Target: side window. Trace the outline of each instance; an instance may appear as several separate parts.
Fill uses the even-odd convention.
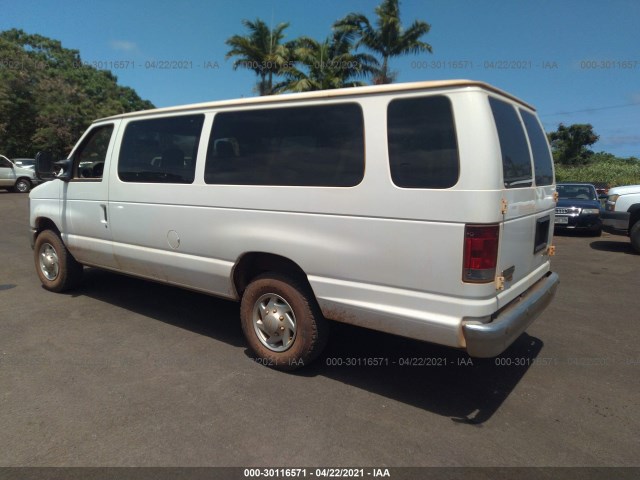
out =
[[[113,129],[113,125],[105,125],[94,128],[83,141],[74,154],[74,172],[73,177],[77,179],[102,179],[107,152]]]
[[[526,137],[520,119],[516,110],[511,104],[489,97],[489,101],[493,114],[498,134],[502,158],[504,183],[505,188],[513,188],[528,187],[532,185],[532,172],[531,161]]]
[[[0,168],[11,168],[12,166],[12,165],[9,161],[4,158],[0,158]]]
[[[351,187],[360,183],[364,175],[364,138],[363,117],[360,105],[352,103],[303,107],[288,107],[218,113],[215,117],[208,148],[205,170],[205,182],[209,184],[299,186],[318,186]]]
[[[535,116],[531,113],[524,110],[520,109],[520,113],[522,117],[529,139],[533,156],[535,173],[535,179],[536,185],[549,185],[553,184],[553,161],[550,152],[545,134]]]
[[[457,183],[459,175],[459,161],[457,141],[452,107],[449,98],[442,96],[428,96],[430,97],[399,99],[391,101],[388,107],[387,122],[389,157],[391,177],[395,185],[405,188],[421,188],[442,189],[451,187]]]
[[[118,174],[120,179],[125,182],[156,183],[194,183],[197,154],[204,118],[203,114],[191,115],[132,121],[126,127],[121,146],[118,163]]]

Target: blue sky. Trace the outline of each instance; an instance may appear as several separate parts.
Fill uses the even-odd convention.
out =
[[[401,4],[401,16],[405,25],[418,18],[432,24],[431,32],[423,39],[433,45],[433,54],[393,59],[392,68],[399,72],[398,81],[463,78],[485,81],[510,92],[536,106],[546,129],[554,130],[558,123],[591,123],[601,139],[593,148],[624,156],[640,156],[640,1],[634,0],[448,0],[404,0]],[[158,107],[254,95],[255,76],[249,71],[234,71],[225,56],[228,49],[224,42],[231,35],[245,33],[240,20],[261,18],[268,23],[290,22],[286,39],[304,35],[322,39],[327,36],[334,21],[352,11],[361,12],[373,19],[378,0],[328,0],[323,2],[304,0],[122,0],[93,2],[70,0],[47,1],[21,0],[0,0],[0,30],[18,28],[60,40],[64,47],[79,50],[83,61],[109,66],[121,60],[126,68],[112,68],[120,83],[131,87]],[[154,69],[154,61],[182,62],[183,69]]]

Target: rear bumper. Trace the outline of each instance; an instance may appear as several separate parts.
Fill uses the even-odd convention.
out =
[[[495,357],[508,348],[547,307],[555,295],[560,280],[556,273],[550,272],[523,294],[504,308],[491,323],[482,323],[475,321],[464,321],[463,326],[463,332],[466,343],[466,349],[470,356],[481,358]]]

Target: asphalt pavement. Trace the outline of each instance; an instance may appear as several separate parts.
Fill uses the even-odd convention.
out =
[[[83,285],[71,294],[52,294],[39,286],[28,237],[28,195],[0,192],[0,466],[259,466],[263,467],[324,466],[639,466],[640,433],[640,256],[633,253],[626,237],[567,235],[554,237],[557,252],[551,265],[562,281],[553,304],[506,353],[495,359],[476,360],[459,351],[334,323],[326,353],[304,370],[289,374],[271,370],[253,360],[242,336],[237,303],[94,269],[86,269]]]

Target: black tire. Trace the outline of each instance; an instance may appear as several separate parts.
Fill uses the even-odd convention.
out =
[[[600,237],[602,234],[602,230],[601,228],[596,230],[591,231],[591,235],[595,237]]]
[[[57,292],[62,292],[71,289],[77,285],[81,279],[83,270],[83,266],[75,260],[64,244],[59,236],[51,230],[44,230],[36,238],[34,249],[34,257],[36,270],[39,277],[44,288],[50,291]]]
[[[308,286],[289,277],[275,273],[269,273],[258,276],[248,285],[242,297],[240,311],[242,328],[250,348],[256,356],[258,362],[278,370],[291,371],[309,364],[322,352],[328,338],[328,322],[323,316],[313,294]],[[266,309],[267,305],[275,306],[274,310]],[[294,329],[283,327],[293,323]],[[271,335],[267,330],[276,332]],[[268,347],[267,343],[273,346]]]
[[[31,190],[32,186],[32,185],[29,179],[25,178],[19,178],[16,182],[13,188],[14,192],[21,193],[27,193]]]
[[[629,233],[631,244],[634,250],[638,253],[640,253],[640,220],[638,220],[631,228]]]

